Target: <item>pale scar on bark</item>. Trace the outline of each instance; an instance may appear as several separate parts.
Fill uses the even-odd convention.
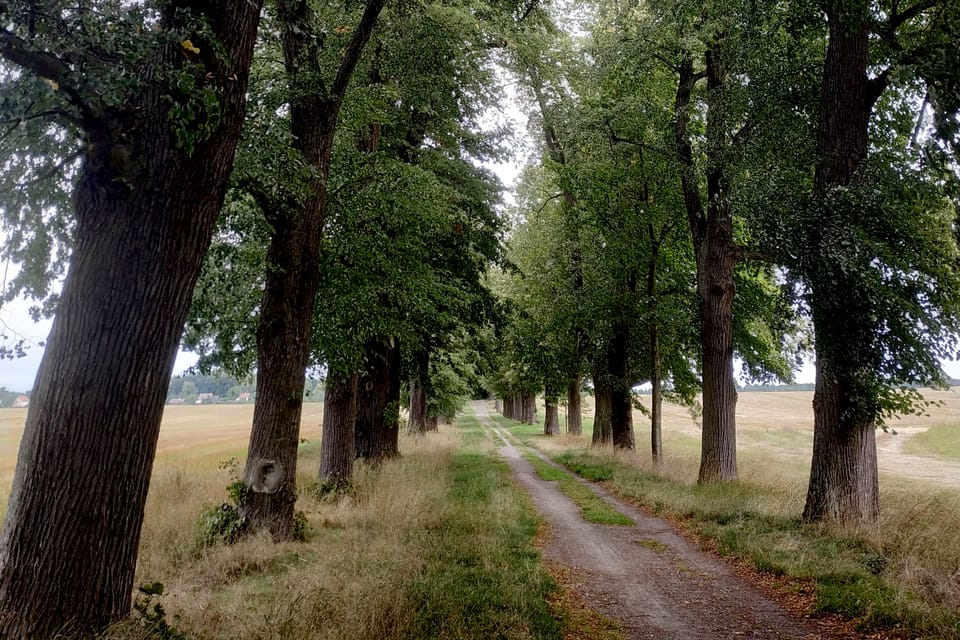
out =
[[[247,484],[251,490],[257,493],[272,494],[278,491],[285,476],[283,466],[279,463],[273,460],[260,459],[256,462],[248,475]]]

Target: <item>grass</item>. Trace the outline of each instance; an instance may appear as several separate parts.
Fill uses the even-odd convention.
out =
[[[931,491],[920,496],[909,490],[885,492],[884,519],[878,526],[844,530],[821,526],[810,526],[800,523],[796,485],[741,481],[707,486],[699,486],[666,478],[642,467],[633,456],[581,449],[555,454],[554,458],[585,477],[607,481],[607,486],[661,515],[673,519],[716,547],[719,552],[745,560],[760,570],[781,578],[813,583],[816,589],[815,609],[856,619],[863,630],[904,629],[915,637],[960,638],[960,617],[958,613],[960,550],[943,532],[960,529],[960,497],[956,493]]]
[[[545,481],[555,481],[559,483],[560,490],[572,500],[580,508],[582,516],[586,521],[599,524],[620,525],[628,526],[635,524],[632,520],[610,506],[589,487],[578,481],[568,473],[549,464],[533,454],[524,454],[524,458],[528,460],[534,468],[538,476]]]
[[[508,468],[494,456],[494,445],[475,418],[465,417],[454,428],[442,427],[439,434],[401,439],[401,457],[375,469],[359,465],[352,490],[333,500],[315,500],[306,489],[316,473],[320,450],[313,440],[300,448],[298,483],[303,488],[297,506],[305,511],[310,529],[304,543],[274,543],[264,536],[231,545],[197,546],[197,517],[203,504],[222,502],[232,471],[212,463],[202,466],[167,460],[157,468],[149,499],[137,572],[137,584],[163,583],[164,594],[150,597],[149,607],[160,604],[165,615],[148,623],[133,618],[110,629],[101,640],[224,640],[239,639],[372,640],[483,639],[488,638],[557,640],[576,637],[576,628],[600,628],[597,638],[618,639],[616,625],[576,606],[541,563],[535,542],[539,523],[528,497],[511,480]]]
[[[917,434],[908,440],[904,446],[905,451],[916,454],[927,455],[933,455],[954,460],[960,460],[960,422],[935,424],[926,430]]]

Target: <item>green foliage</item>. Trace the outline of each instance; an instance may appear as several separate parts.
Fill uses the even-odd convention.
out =
[[[226,487],[230,500],[217,506],[208,506],[203,508],[199,518],[197,548],[202,549],[220,543],[231,544],[238,541],[243,535],[245,531],[245,524],[239,513],[240,500],[246,488],[242,481],[237,480]]]
[[[32,314],[52,316],[58,301],[58,282],[63,278],[73,242],[74,226],[72,196],[82,160],[99,167],[104,189],[137,189],[136,174],[151,160],[141,155],[153,151],[134,147],[143,113],[155,107],[150,101],[159,97],[168,108],[155,125],[167,128],[175,145],[187,154],[221,126],[219,72],[228,64],[208,22],[191,6],[149,1],[132,5],[114,0],[99,3],[94,7],[50,2],[39,8],[34,3],[17,0],[5,3],[0,11],[4,19],[3,54],[0,58],[0,120],[4,128],[0,148],[6,161],[0,174],[0,230],[5,235],[0,257],[21,266],[0,294],[6,301],[20,294],[38,301]]]
[[[150,637],[159,640],[187,640],[187,636],[181,633],[167,621],[167,614],[162,604],[156,600],[164,594],[164,585],[158,582],[141,585],[138,589],[139,593],[134,599],[133,608],[138,614],[140,621]]]
[[[226,487],[228,501],[216,506],[209,505],[203,507],[199,516],[197,546],[198,551],[216,544],[231,544],[243,537],[246,528],[245,523],[240,514],[240,507],[243,503],[249,490],[242,480],[237,477],[239,466],[239,461],[235,456],[219,462],[219,469],[228,471],[233,480]]]

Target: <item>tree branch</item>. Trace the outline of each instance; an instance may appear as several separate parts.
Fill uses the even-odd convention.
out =
[[[877,101],[886,89],[889,84],[891,74],[893,66],[885,68],[877,77],[868,80],[866,94],[865,98],[867,107],[872,110]]]
[[[65,80],[70,68],[61,59],[51,53],[35,51],[30,47],[26,41],[6,29],[0,29],[0,56],[41,78],[50,82],[53,89],[62,91],[74,105],[90,120],[96,119],[96,115],[90,107],[83,99],[78,89]]]
[[[531,0],[521,17],[517,20],[517,24],[523,22],[533,11],[539,4],[539,0]]]
[[[936,6],[940,0],[921,0],[904,11],[899,13],[895,9],[892,15],[882,27],[892,33],[901,26],[921,13]]]
[[[0,29],[0,56],[42,78],[62,85],[68,68],[59,58],[51,54],[32,50],[26,41],[6,29]]]
[[[377,20],[387,0],[369,0],[359,23],[355,29],[335,77],[330,92],[330,97],[337,100],[342,99],[345,93],[354,69],[358,63],[364,48],[371,35]]]

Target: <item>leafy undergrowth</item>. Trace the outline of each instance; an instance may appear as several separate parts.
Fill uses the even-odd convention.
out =
[[[848,529],[806,525],[789,512],[796,503],[792,487],[742,481],[705,486],[690,485],[655,474],[625,455],[579,449],[554,454],[554,459],[587,479],[605,482],[607,487],[663,516],[677,520],[702,538],[712,542],[719,552],[747,561],[761,571],[783,578],[784,590],[797,589],[795,579],[816,584],[815,610],[835,613],[856,620],[861,630],[894,630],[913,637],[960,639],[960,617],[956,606],[960,599],[960,545],[944,533],[960,529],[960,499],[956,494],[891,492],[883,507],[886,519],[874,528]]]
[[[635,524],[632,520],[610,506],[587,486],[578,481],[563,470],[555,468],[538,457],[531,454],[524,454],[524,458],[530,462],[539,477],[544,480],[558,482],[561,491],[577,504],[584,519],[592,523],[629,526]]]

